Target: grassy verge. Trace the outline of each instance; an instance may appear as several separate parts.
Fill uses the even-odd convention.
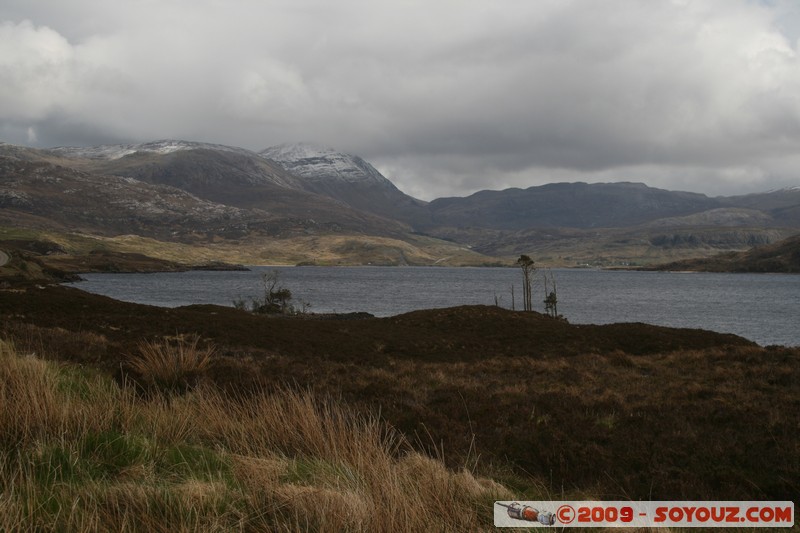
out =
[[[465,470],[448,470],[442,462],[414,452],[402,436],[376,417],[355,416],[336,401],[319,400],[309,393],[284,389],[235,399],[212,387],[198,387],[180,395],[153,394],[145,398],[95,372],[19,353],[8,342],[0,342],[0,505],[0,530],[74,531],[97,530],[130,531],[262,531],[466,531],[491,529],[493,499],[511,498],[511,493],[501,485]]]

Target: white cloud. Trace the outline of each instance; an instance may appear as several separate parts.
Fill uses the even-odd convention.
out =
[[[67,3],[43,0],[5,0],[0,12],[0,131],[12,142],[25,142],[32,126],[41,144],[75,144],[176,137],[232,144],[258,149],[283,141],[314,140],[361,155],[379,165],[404,189],[424,198],[513,185],[524,186],[559,178],[594,180],[651,180],[654,185],[712,192],[734,192],[796,178],[796,147],[800,141],[800,74],[797,39],[800,34],[800,10],[789,0],[761,3],[744,0],[645,2],[630,0],[517,1],[499,2],[441,0],[436,2],[295,1],[141,0],[137,2],[83,0]]]
[[[0,23],[0,116],[7,120],[26,120],[43,118],[61,98],[64,86],[72,83],[72,65],[74,58],[73,49],[63,37],[48,27],[35,27],[28,20],[17,24],[6,22]]]

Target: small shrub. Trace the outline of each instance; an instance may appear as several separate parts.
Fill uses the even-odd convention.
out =
[[[209,366],[216,350],[212,344],[203,348],[199,347],[200,337],[194,334],[189,340],[181,338],[174,342],[164,341],[144,341],[138,344],[139,354],[130,359],[129,366],[138,376],[143,385],[166,392],[183,392],[195,386],[204,372]]]
[[[311,306],[309,302],[299,301],[299,308],[292,303],[293,297],[291,290],[285,287],[280,284],[280,271],[274,270],[262,274],[263,294],[262,298],[251,298],[249,304],[245,299],[239,298],[232,301],[233,307],[238,310],[248,311],[258,314],[278,314],[287,315],[306,314]]]

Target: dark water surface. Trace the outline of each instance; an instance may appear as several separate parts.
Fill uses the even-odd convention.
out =
[[[413,310],[471,304],[499,305],[511,309],[513,284],[517,310],[521,307],[521,273],[514,268],[376,267],[255,267],[249,272],[223,272],[195,271],[182,273],[126,274],[84,274],[86,281],[75,284],[80,289],[126,301],[169,307],[198,303],[210,303],[231,306],[234,299],[257,297],[261,294],[261,273],[279,269],[281,284],[290,289],[296,303],[307,301],[312,312],[344,312],[365,311],[378,316],[389,316]],[[800,346],[800,276],[777,274],[727,274],[614,271],[559,269],[553,271],[558,285],[559,311],[572,323],[642,322],[665,326],[699,328],[740,335],[764,345]],[[534,294],[534,310],[543,311],[544,289],[539,272]]]

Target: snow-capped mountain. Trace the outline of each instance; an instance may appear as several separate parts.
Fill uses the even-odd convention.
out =
[[[391,217],[411,223],[422,217],[426,216],[425,203],[401,192],[395,185],[364,159],[326,147],[309,143],[287,143],[268,148],[259,152],[260,155],[281,165],[284,169],[298,177],[305,190],[328,196],[340,201],[356,209]]]
[[[260,152],[262,156],[277,162],[287,170],[306,179],[307,182],[314,182],[327,183],[336,181],[341,182],[379,185],[391,189],[396,189],[394,185],[370,164],[359,157],[337,151],[331,148],[307,143],[300,143],[292,144],[286,143],[266,149]]]
[[[143,144],[109,145],[76,148],[64,147],[46,150],[24,149],[8,146],[0,146],[0,157],[5,154],[18,159],[41,160],[67,168],[73,168],[95,176],[123,177],[132,179],[143,184],[169,186],[189,193],[201,200],[245,210],[257,210],[259,219],[265,216],[270,219],[270,228],[290,227],[301,228],[305,231],[338,231],[393,236],[404,234],[408,228],[399,222],[354,209],[327,195],[317,193],[307,187],[304,180],[287,171],[280,165],[250,150],[222,145],[174,140],[162,140]]]

